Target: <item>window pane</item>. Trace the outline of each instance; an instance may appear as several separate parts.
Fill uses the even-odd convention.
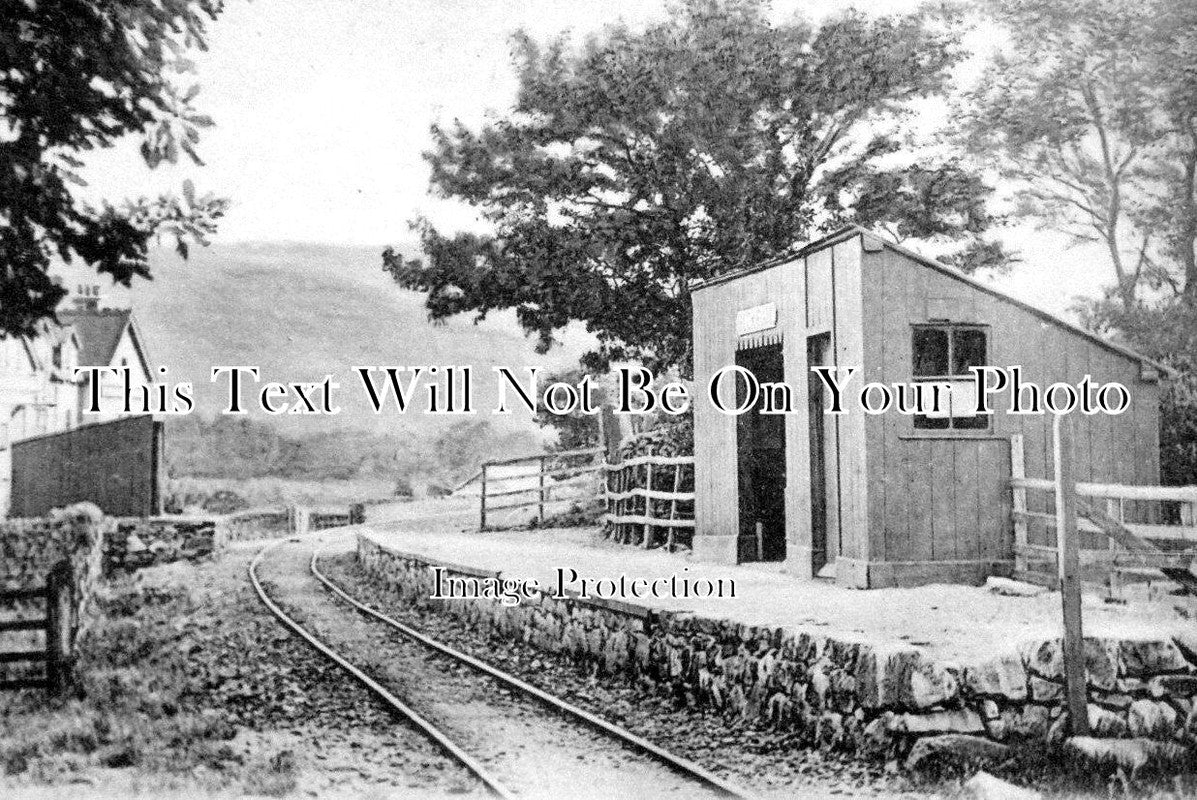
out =
[[[913,373],[914,377],[935,376],[948,375],[948,333],[945,329],[917,328],[913,332]]]
[[[932,418],[920,415],[914,416],[914,428],[919,429],[945,429],[949,428],[950,419],[946,417]]]
[[[962,328],[952,330],[953,343],[953,362],[951,375],[970,375],[970,368],[974,366],[985,366],[986,356],[986,334],[984,330]]]
[[[953,418],[952,423],[953,428],[960,429],[987,429],[989,424],[989,415],[974,415],[976,416]]]

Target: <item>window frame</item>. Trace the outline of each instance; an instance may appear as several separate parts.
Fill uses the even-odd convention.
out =
[[[942,320],[914,323],[910,327],[910,339],[911,349],[909,363],[911,383],[958,382],[962,380],[973,380],[973,374],[959,375],[936,375],[914,376],[916,354],[914,340],[918,330],[939,330],[947,333],[947,367],[951,371],[954,361],[955,349],[953,332],[960,330],[974,330],[984,334],[984,366],[989,363],[992,350],[992,331],[990,325],[979,323]],[[939,428],[917,426],[918,414],[910,414],[910,429],[915,437],[946,438],[992,437],[993,433],[993,415],[983,415],[986,425],[979,427],[956,427],[954,423],[957,417],[947,416],[948,426]],[[962,417],[958,419],[973,419],[976,417]]]

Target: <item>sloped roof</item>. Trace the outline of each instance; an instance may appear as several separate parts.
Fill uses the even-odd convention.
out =
[[[80,366],[108,366],[125,331],[128,327],[136,349],[148,373],[148,359],[130,309],[74,309],[59,311],[58,316],[63,325],[73,325],[80,343],[78,362]]]
[[[888,240],[860,226],[849,225],[807,244],[794,247],[782,254],[759,264],[737,270],[692,284],[692,291],[723,283],[793,261],[858,235],[863,236],[924,266],[967,284],[973,288],[1016,306],[1101,347],[1159,371],[1161,376],[1170,377],[1176,375],[1174,370],[1140,353],[1105,339],[1058,316],[1012,296],[990,285],[983,283],[953,267],[930,258]]]

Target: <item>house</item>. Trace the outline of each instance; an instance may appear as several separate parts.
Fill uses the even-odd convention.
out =
[[[152,383],[151,373],[146,345],[131,309],[102,308],[96,287],[81,287],[72,308],[58,311],[58,317],[63,323],[72,326],[78,336],[80,343],[78,367],[96,366],[128,368],[131,386],[142,386]],[[99,388],[101,414],[82,414],[83,423],[105,422],[123,416],[124,380],[120,375],[107,373],[102,375]],[[78,385],[78,406],[81,410],[88,408],[92,391],[90,379],[82,377]]]
[[[1061,380],[1074,385],[1088,375],[1098,382],[1119,382],[1127,388],[1131,404],[1121,415],[1073,413],[1077,481],[1130,484],[1158,484],[1160,366],[940,264],[857,228],[846,228],[774,261],[704,282],[692,293],[695,384],[703,388],[727,365],[746,367],[762,382],[779,382],[792,389],[792,405],[783,414],[721,413],[711,402],[695,404],[695,557],[727,563],[755,560],[781,561],[796,575],[832,577],[841,585],[866,588],[949,582],[981,583],[989,575],[1010,573],[1014,556],[1010,483],[1012,442],[1019,436],[1029,477],[1050,476],[1053,465],[1052,414],[1014,414],[997,402],[992,415],[978,415],[969,391],[972,365],[1022,366],[1022,380],[1046,387]],[[830,388],[811,366],[857,367],[849,385],[857,390],[868,381],[907,386],[933,380],[951,387],[945,405],[912,412],[823,414]]]
[[[79,392],[74,370],[78,357],[80,343],[73,327],[48,325],[38,337],[9,336],[0,339],[0,466],[0,514],[7,513],[11,489],[12,443],[35,436],[72,429],[79,424]]]

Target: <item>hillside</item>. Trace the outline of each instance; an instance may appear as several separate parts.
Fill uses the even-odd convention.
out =
[[[476,325],[468,318],[435,325],[428,322],[421,295],[399,289],[381,269],[380,249],[273,243],[220,245],[196,250],[186,262],[163,248],[153,258],[154,280],[138,282],[131,290],[104,290],[107,305],[132,305],[147,343],[152,367],[167,366],[170,380],[194,382],[197,408],[190,419],[175,420],[177,446],[190,452],[173,452],[171,463],[191,474],[225,473],[223,477],[306,472],[296,459],[306,459],[315,471],[370,472],[398,457],[407,472],[414,458],[432,458],[437,438],[462,436],[480,444],[502,442],[503,450],[536,450],[543,435],[528,415],[493,416],[489,412],[492,366],[540,365],[553,370],[574,365],[587,337],[572,331],[566,345],[543,357],[506,313]],[[331,372],[342,385],[338,399],[344,413],[334,417],[252,414],[248,419],[274,427],[289,440],[309,440],[306,447],[290,444],[273,454],[229,449],[229,427],[205,427],[224,402],[224,386],[209,381],[212,365],[258,365],[265,381],[316,381]],[[354,365],[474,365],[480,407],[473,417],[436,417],[419,413],[375,415],[367,408]],[[67,271],[64,276],[71,286],[88,276]],[[427,471],[435,473],[450,465],[429,463]]]
[[[154,281],[138,283],[128,295],[148,341],[152,362],[168,366],[172,378],[195,382],[199,411],[210,414],[223,403],[223,391],[209,382],[210,366],[251,364],[262,367],[264,380],[317,380],[331,372],[342,382],[343,416],[332,418],[260,416],[296,431],[364,427],[374,431],[398,432],[439,422],[431,416],[374,416],[365,406],[353,365],[474,365],[477,378],[489,380],[492,365],[542,365],[552,368],[574,365],[585,338],[572,334],[570,345],[540,357],[508,313],[476,325],[466,317],[435,325],[429,324],[420,294],[399,289],[381,269],[380,248],[355,248],[294,244],[217,245],[196,251],[187,263],[162,250],[154,260]],[[478,387],[478,397],[490,397],[488,385]],[[514,418],[509,422],[526,428],[531,420]]]

